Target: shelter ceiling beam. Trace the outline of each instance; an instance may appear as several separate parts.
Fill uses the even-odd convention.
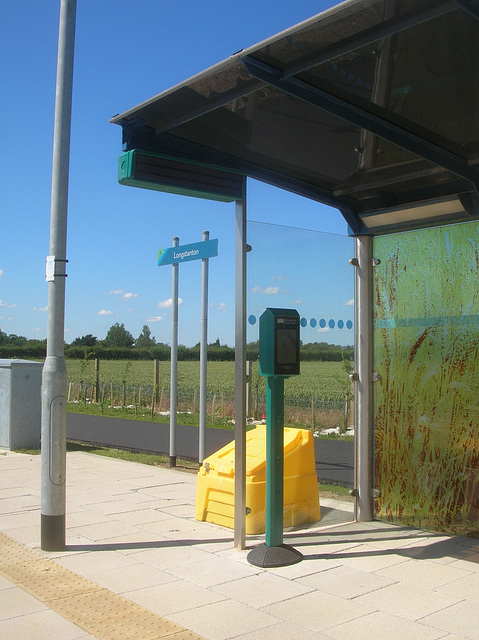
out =
[[[472,16],[479,20],[479,0],[454,0],[454,2],[460,6]]]
[[[398,34],[410,28],[429,21],[459,9],[456,3],[463,4],[469,4],[477,0],[436,0],[429,5],[418,8],[396,17],[391,18],[377,25],[353,35],[325,48],[318,54],[304,61],[286,68],[282,74],[286,77],[294,76],[305,71],[362,47],[375,43],[379,40]]]
[[[251,75],[294,97],[370,132],[431,162],[450,171],[455,174],[470,181],[474,188],[479,194],[479,170],[464,158],[392,122],[372,113],[364,108],[346,101],[322,89],[313,86],[295,77],[285,77],[282,71],[255,59],[251,56],[246,56],[242,60]]]
[[[216,98],[205,102],[205,104],[175,118],[165,119],[155,131],[157,133],[162,133],[168,131],[209,113],[235,100],[250,94],[262,88],[266,84],[261,81],[249,83],[246,88],[243,86],[222,94]]]
[[[457,195],[461,198],[463,195],[471,197],[476,195],[475,191],[465,190],[466,183],[458,179],[457,181],[414,189],[393,191],[389,191],[379,196],[374,196],[362,199],[359,206],[359,213],[361,214],[401,206],[407,206],[408,204],[436,200],[448,199]],[[464,207],[470,216],[472,215],[470,207]]]
[[[357,214],[357,204],[347,196],[336,196],[330,191],[324,188],[293,177],[284,173],[263,167],[239,157],[234,157],[196,143],[191,142],[168,133],[156,134],[153,129],[143,125],[139,121],[131,122],[126,120],[122,123],[123,131],[123,151],[137,149],[158,153],[186,161],[205,163],[218,166],[228,170],[237,171],[250,177],[308,198],[340,210],[344,218],[355,234],[360,233],[363,227],[362,221]]]

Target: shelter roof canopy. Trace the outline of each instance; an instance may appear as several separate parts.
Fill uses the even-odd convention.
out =
[[[476,0],[368,0],[358,0],[344,3],[245,51],[241,51],[222,63],[112,119],[123,127],[124,150],[140,149],[237,171],[339,208],[355,233],[375,233],[479,217],[479,9]]]

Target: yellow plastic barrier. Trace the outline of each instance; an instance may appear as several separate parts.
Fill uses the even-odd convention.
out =
[[[284,428],[284,500],[283,519],[284,527],[296,526],[320,520],[319,494],[315,465],[313,435],[309,430]],[[209,457],[205,459],[198,474],[195,516],[197,520],[210,522],[234,529],[234,469],[235,445],[233,441]],[[260,425],[246,434],[246,534],[257,534],[265,531],[266,437],[266,426]]]

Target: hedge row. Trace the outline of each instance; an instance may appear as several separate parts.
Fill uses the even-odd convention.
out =
[[[149,348],[140,349],[124,347],[107,347],[96,345],[92,347],[70,346],[65,348],[65,357],[73,359],[88,359],[121,360],[156,360],[170,360],[170,348],[166,346],[157,346]],[[46,355],[46,348],[42,345],[30,346],[26,345],[18,346],[10,346],[0,346],[0,358],[9,359],[44,359]],[[213,361],[234,361],[234,348],[227,347],[208,347],[208,360]],[[187,347],[178,345],[178,359],[182,361],[199,361],[199,347]]]
[[[110,347],[96,345],[92,347],[76,346],[65,346],[65,357],[75,359],[92,359],[96,358],[106,360],[151,360],[156,359],[165,361],[170,359],[170,348],[166,345],[158,345],[148,348]],[[353,360],[353,347],[320,348],[312,349],[308,346],[301,349],[301,361],[334,361],[339,362],[343,359],[348,360]],[[0,358],[11,359],[44,359],[46,355],[45,345],[27,345],[19,345],[20,346],[4,345],[0,346]],[[208,361],[234,361],[235,351],[233,347],[210,345],[208,349]],[[178,361],[198,361],[200,353],[199,346],[189,347],[178,345]],[[247,346],[247,359],[256,361],[259,356],[257,343],[253,343]]]

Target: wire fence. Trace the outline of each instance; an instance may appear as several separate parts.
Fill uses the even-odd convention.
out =
[[[170,406],[170,386],[130,386],[125,383],[88,383],[71,381],[68,390],[68,401],[72,403],[97,404],[118,409],[134,409],[137,413],[168,414]],[[292,397],[285,395],[284,403],[285,415],[285,423],[298,424],[307,428],[348,428],[352,413],[352,397],[347,393],[343,400],[336,398],[323,398],[312,394],[308,396],[298,396]],[[220,418],[233,421],[235,400],[233,395],[222,393],[207,394],[206,403],[207,414],[212,420]],[[199,390],[177,390],[177,412],[195,414],[199,413]],[[266,416],[266,396],[253,389],[248,395],[247,404],[247,418],[260,421]]]

